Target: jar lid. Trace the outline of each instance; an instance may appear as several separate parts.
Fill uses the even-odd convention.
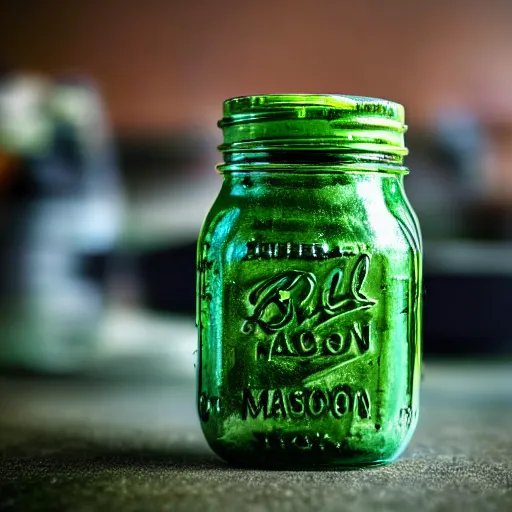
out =
[[[223,131],[225,143],[218,147],[224,154],[235,153],[286,151],[319,151],[358,155],[365,161],[364,155],[380,155],[397,164],[401,163],[407,152],[404,140],[404,134],[406,130],[404,107],[397,103],[381,99],[367,97],[329,94],[272,94],[231,98],[224,102],[223,118],[217,124]]]

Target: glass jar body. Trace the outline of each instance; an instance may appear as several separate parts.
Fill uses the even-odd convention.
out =
[[[417,423],[421,356],[421,240],[418,224],[404,193],[402,174],[345,171],[326,168],[315,173],[271,172],[226,173],[222,189],[205,222],[198,244],[198,294],[197,319],[199,331],[198,408],[203,431],[212,449],[226,461],[242,465],[279,467],[358,466],[387,463],[397,457],[407,445]]]

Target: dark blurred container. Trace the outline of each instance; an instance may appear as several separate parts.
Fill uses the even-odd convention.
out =
[[[512,345],[510,324],[507,320],[510,307],[510,291],[512,287],[512,276],[462,274],[458,275],[427,275],[425,279],[426,293],[424,313],[424,353],[438,356],[463,357],[512,355]]]
[[[472,357],[484,355],[495,356],[512,355],[512,345],[509,312],[512,295],[512,243],[500,241],[458,240],[460,241],[438,242],[426,241],[425,246],[425,274],[424,341],[425,353],[442,356]]]

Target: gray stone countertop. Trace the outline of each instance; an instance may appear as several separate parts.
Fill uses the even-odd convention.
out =
[[[124,382],[104,380],[40,380],[0,379],[0,511],[37,511],[41,510],[90,511],[241,511],[261,512],[268,511],[408,511],[512,511],[512,362],[472,364],[427,364],[423,386],[420,422],[412,443],[401,459],[389,466],[353,471],[282,471],[242,470],[227,466],[210,452],[203,439],[195,416],[194,383],[189,381]]]

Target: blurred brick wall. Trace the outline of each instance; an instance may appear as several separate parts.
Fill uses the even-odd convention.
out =
[[[504,114],[512,116],[512,98],[508,86],[512,81],[512,2],[505,0],[388,1],[290,0],[247,2],[238,0],[198,1],[54,0],[3,0],[0,4],[0,60],[8,66],[52,73],[77,70],[94,76],[101,86],[115,124],[120,129],[160,129],[180,125],[212,125],[219,115],[221,101],[228,96],[265,92],[342,92],[385,97],[406,103],[410,122],[427,121],[436,109],[455,104],[469,105],[491,117]]]

